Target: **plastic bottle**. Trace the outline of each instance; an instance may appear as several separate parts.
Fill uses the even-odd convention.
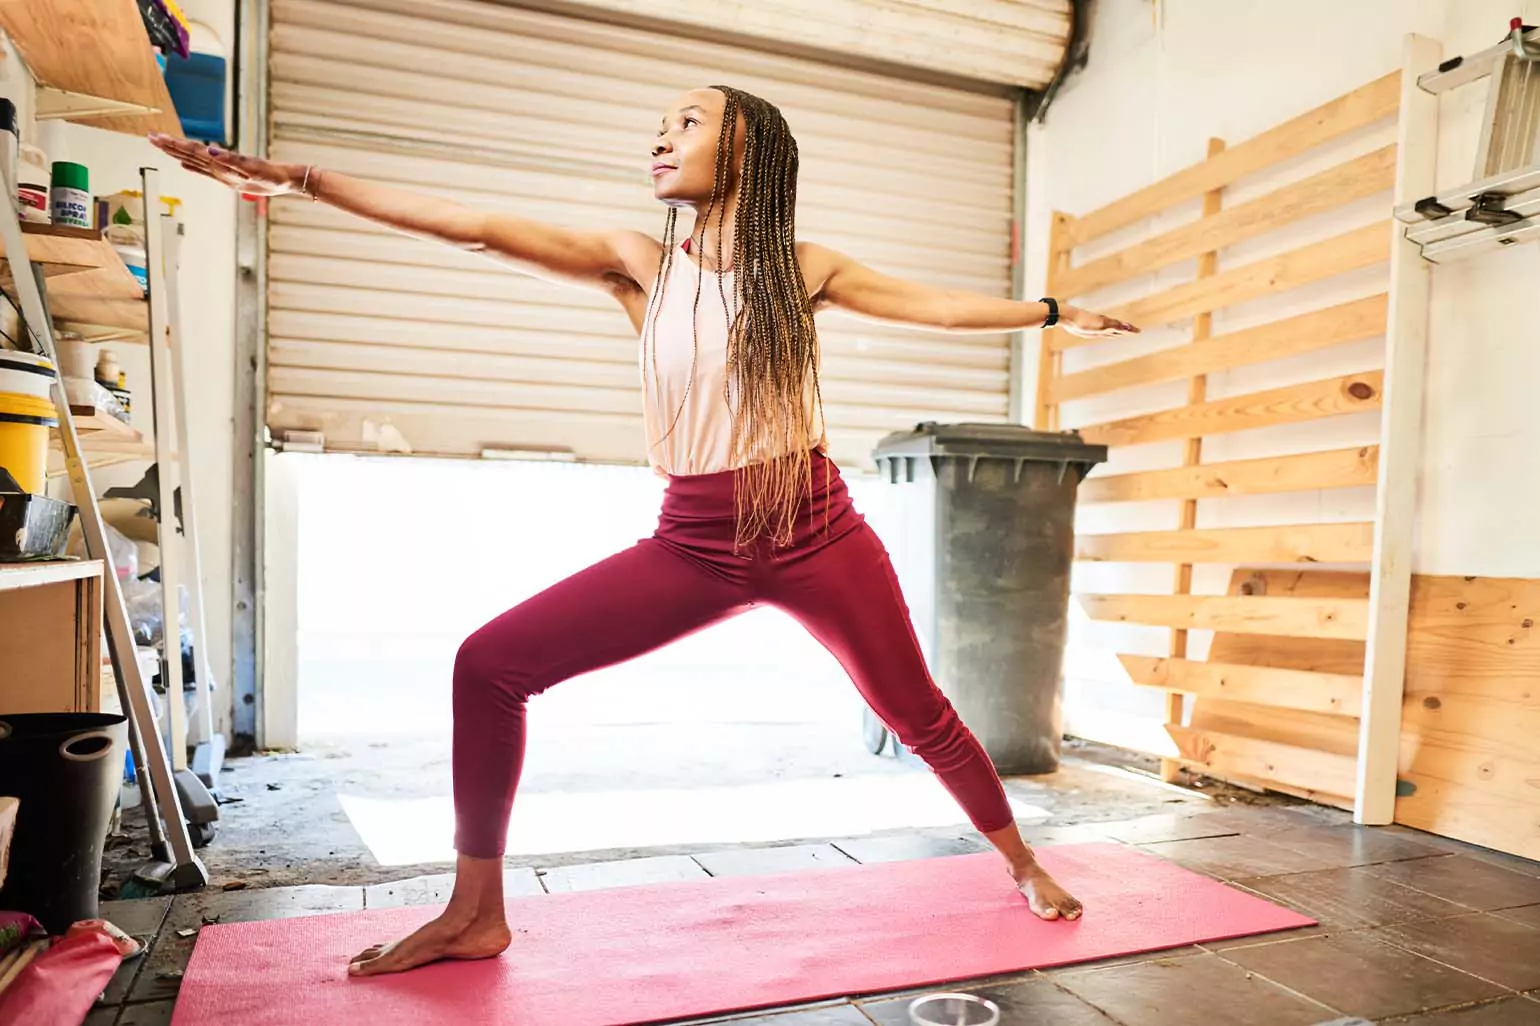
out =
[[[24,222],[47,223],[51,222],[49,177],[47,157],[42,150],[34,146],[23,144],[18,149],[17,179],[20,214]]]

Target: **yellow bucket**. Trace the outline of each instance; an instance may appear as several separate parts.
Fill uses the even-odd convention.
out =
[[[50,400],[22,394],[0,392],[0,466],[7,470],[23,489],[32,493],[42,493],[45,488],[50,429],[58,425],[55,406]]]

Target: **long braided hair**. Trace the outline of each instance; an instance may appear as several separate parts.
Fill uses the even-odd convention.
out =
[[[716,85],[725,98],[711,198],[698,220],[698,238],[691,241],[701,258],[705,234],[716,214],[717,252],[721,255],[737,122],[741,113],[746,131],[732,258],[734,303],[728,305],[721,273],[716,278],[728,322],[726,399],[733,414],[730,448],[734,465],[743,467],[735,476],[736,544],[742,546],[767,533],[778,546],[790,543],[801,498],[810,494],[812,434],[822,404],[818,373],[818,338],[803,276],[796,257],[795,216],[798,170],[797,144],[783,115],[772,103],[732,87]],[[668,208],[659,271],[648,308],[654,337],[643,339],[644,355],[650,345],[654,380],[658,376],[654,308],[660,305],[676,247],[677,207]],[[694,381],[695,361],[692,357],[691,377],[667,433],[674,429]],[[698,310],[705,268],[697,278],[695,303]]]

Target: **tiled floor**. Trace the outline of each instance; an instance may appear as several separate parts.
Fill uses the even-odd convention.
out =
[[[954,986],[997,1002],[1003,1026],[1309,1026],[1352,1016],[1400,1026],[1540,1026],[1540,864],[1397,828],[1358,829],[1333,812],[1303,807],[1163,815],[1085,828],[1065,837],[1039,836],[1037,844],[1107,838],[1131,844],[1309,915],[1322,925],[1302,930]],[[104,915],[152,944],[147,954],[123,966],[87,1026],[168,1026],[182,970],[202,925],[354,909],[443,902],[451,879],[446,875],[361,887],[309,887],[224,891],[104,905]],[[721,875],[791,871],[823,865],[943,856],[978,850],[976,838],[892,836],[788,847],[744,849],[508,872],[509,894],[583,890]],[[870,995],[726,1020],[737,1026],[909,1026],[910,994]]]

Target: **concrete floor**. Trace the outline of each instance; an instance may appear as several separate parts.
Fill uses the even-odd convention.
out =
[[[446,864],[380,865],[350,820],[340,798],[346,794],[385,796],[411,802],[448,792],[448,738],[425,736],[381,741],[356,738],[319,745],[310,751],[231,760],[220,780],[225,799],[215,841],[199,852],[216,887],[369,884],[444,871]],[[629,788],[687,787],[690,781],[708,780],[717,787],[763,780],[930,778],[929,769],[908,760],[872,757],[850,736],[838,744],[813,724],[778,743],[738,748],[735,757],[703,757],[697,744],[694,758],[661,765],[632,757],[642,742],[630,732],[604,746],[571,745],[562,758],[530,758],[523,794],[579,797],[603,781],[624,781]],[[1272,803],[1280,799],[1204,780],[1201,787],[1163,785],[1154,777],[1155,761],[1118,750],[1068,741],[1058,774],[1006,779],[1007,792],[1017,803],[1042,810],[1043,816],[1022,821],[1041,837],[1073,838],[1081,825],[1242,803]],[[148,856],[142,817],[134,808],[125,814],[121,835],[111,839],[104,855],[103,897],[115,897],[121,884]],[[623,845],[546,853],[529,860],[545,867],[611,861],[654,855],[686,855],[732,847],[728,844]],[[961,828],[875,831],[874,836],[908,833],[945,838]],[[827,834],[785,834],[772,840],[784,844],[826,840]],[[674,742],[690,736],[675,732]]]
[[[1203,1022],[1248,1026],[1307,1026],[1349,1016],[1405,1026],[1532,1026],[1540,1022],[1540,864],[1400,828],[1357,828],[1343,814],[1307,805],[1231,805],[1195,801],[1174,803],[1167,812],[1075,826],[1026,829],[1038,845],[1096,839],[1129,844],[1311,916],[1321,924],[1302,930],[967,983],[954,988],[986,996],[1001,1005],[1003,1026],[1192,1026]],[[450,878],[443,874],[368,885],[249,888],[104,904],[104,915],[149,943],[147,954],[123,965],[88,1026],[167,1026],[181,977],[202,925],[444,901]],[[732,874],[788,871],[836,862],[931,857],[979,850],[975,836],[928,832],[574,864],[509,867],[510,893],[533,894]],[[906,1026],[908,995],[878,994],[715,1021],[750,1026]]]

